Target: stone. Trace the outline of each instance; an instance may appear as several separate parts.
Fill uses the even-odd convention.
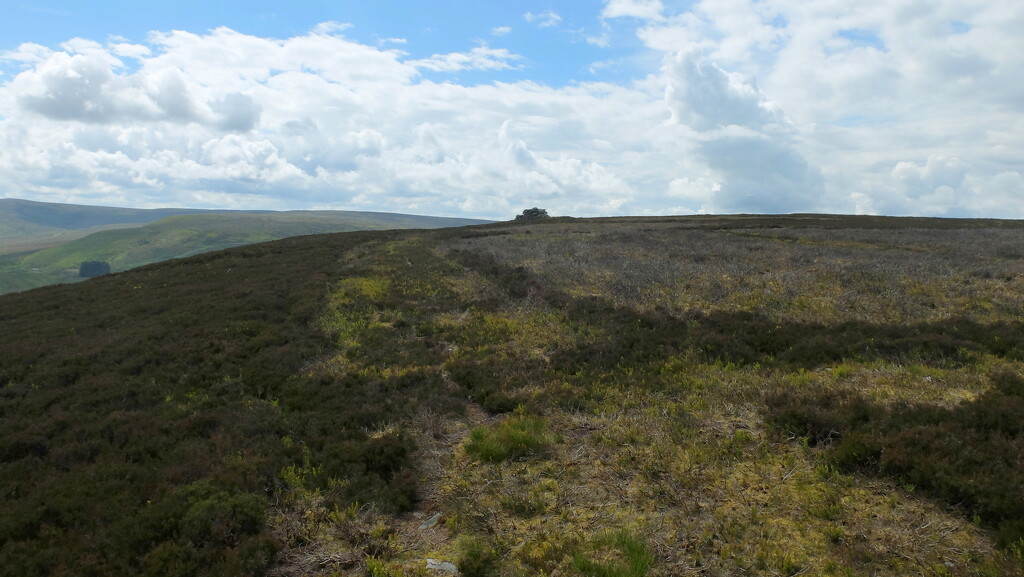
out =
[[[440,521],[442,517],[442,513],[436,513],[419,526],[419,529],[423,530],[433,528]]]
[[[427,569],[439,571],[454,575],[458,575],[459,573],[458,568],[451,562],[432,559],[428,558],[426,566]]]

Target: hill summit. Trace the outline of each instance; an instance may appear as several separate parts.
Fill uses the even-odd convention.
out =
[[[794,215],[588,219],[546,218],[461,228],[304,236],[199,255],[84,281],[0,296],[0,575],[624,575],[1024,575],[1024,450],[1024,222]]]

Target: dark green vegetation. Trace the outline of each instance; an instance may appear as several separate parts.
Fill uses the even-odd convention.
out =
[[[79,276],[85,278],[91,278],[108,274],[110,274],[111,270],[109,263],[102,261],[83,261],[79,268]]]
[[[51,284],[78,281],[80,263],[90,261],[107,262],[115,272],[157,262],[228,248],[294,236],[348,231],[414,228],[433,228],[477,224],[484,221],[381,213],[334,211],[206,211],[182,209],[159,209],[147,210],[41,203],[11,199],[0,199],[0,295]]]
[[[467,575],[1021,575],[1024,389],[1024,222],[791,216],[573,220],[561,218],[432,231],[361,232],[292,238],[152,265],[67,286],[46,287],[0,299],[0,575],[426,575],[426,558],[450,560]],[[418,528],[435,511],[444,515],[435,527]]]

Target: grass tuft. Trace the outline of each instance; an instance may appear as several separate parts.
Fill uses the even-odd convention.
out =
[[[470,431],[465,447],[467,454],[482,461],[494,463],[531,457],[543,457],[551,447],[553,441],[542,418],[534,416],[515,415],[495,425],[480,426]]]
[[[573,558],[573,566],[587,577],[643,577],[654,562],[655,558],[646,543],[628,531],[622,530],[595,537],[583,551],[577,552]]]

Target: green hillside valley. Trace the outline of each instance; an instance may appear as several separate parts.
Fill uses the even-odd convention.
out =
[[[483,576],[642,577],[745,575],[774,576],[1024,576],[1024,221],[793,215],[577,219],[549,217],[455,228],[359,231],[295,236],[131,268],[110,256],[115,274],[0,296],[0,576]],[[149,255],[130,258],[161,260],[162,234],[198,229],[201,215],[181,215],[140,228],[102,232],[106,247],[149,227],[167,227],[148,241],[122,240]],[[41,251],[30,257],[65,267],[85,254]],[[238,219],[235,229],[274,231],[255,223]],[[234,243],[228,234],[204,246]]]
[[[115,272],[157,262],[217,250],[294,236],[348,231],[461,226],[486,222],[480,220],[352,211],[206,211],[190,209],[135,209],[44,203],[12,199],[0,199],[0,295],[52,284],[82,281],[81,266],[83,262],[102,262]]]

